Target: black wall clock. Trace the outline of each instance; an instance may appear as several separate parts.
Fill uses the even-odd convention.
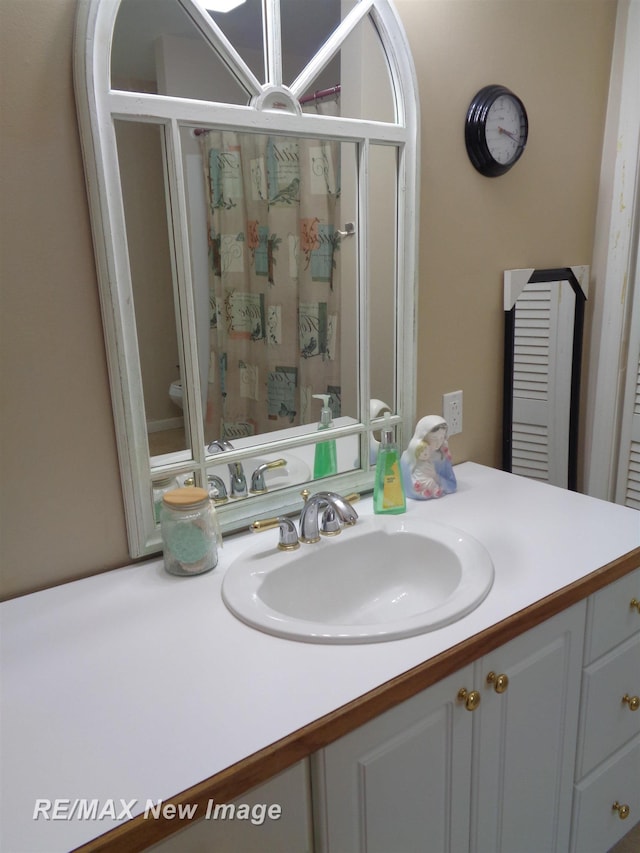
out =
[[[517,161],[523,153],[528,138],[528,120],[526,110],[522,101],[506,87],[496,84],[483,87],[474,97],[467,112],[465,127],[465,139],[468,155],[473,165],[483,175],[493,177],[505,174]]]

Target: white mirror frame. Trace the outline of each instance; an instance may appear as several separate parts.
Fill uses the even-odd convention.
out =
[[[183,381],[195,388],[198,381],[198,362],[185,210],[184,178],[180,153],[180,125],[214,124],[221,128],[330,138],[358,145],[358,170],[367,176],[370,145],[392,145],[398,150],[397,244],[397,315],[395,319],[396,386],[397,412],[393,418],[401,445],[410,437],[414,422],[416,365],[418,162],[419,111],[415,71],[406,36],[391,0],[360,0],[288,89],[282,84],[279,0],[264,0],[269,62],[269,84],[261,85],[197,0],[177,0],[219,55],[229,57],[234,69],[246,69],[241,83],[253,94],[253,106],[243,107],[111,89],[110,51],[120,0],[78,0],[74,57],[74,79],[90,209],[130,554],[135,558],[159,552],[162,543],[152,510],[150,459],[114,120],[152,121],[166,127],[168,177],[180,208],[173,224],[185,363]],[[282,91],[295,102],[339,49],[344,39],[367,14],[371,16],[388,61],[398,120],[394,123],[311,115],[260,108],[271,91]],[[381,422],[369,417],[369,320],[364,288],[359,289],[359,423],[334,428],[332,437],[359,436],[361,467],[323,480],[322,488],[346,492],[371,490],[374,476],[369,461],[369,437]],[[218,512],[223,531],[236,530],[255,518],[298,511],[302,505],[299,485],[224,505]],[[206,467],[211,465],[211,455],[205,452],[200,395],[187,392],[191,460],[165,466],[167,473],[195,472],[206,483]],[[269,439],[249,449],[225,452],[225,463],[259,453],[281,452],[318,440],[316,433],[286,439]],[[368,193],[365,180],[358,181],[359,282],[367,282]],[[165,469],[154,467],[156,477]]]

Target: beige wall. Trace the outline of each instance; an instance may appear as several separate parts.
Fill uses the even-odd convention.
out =
[[[502,353],[502,270],[510,268],[591,263],[599,165],[615,14],[614,2],[546,0],[396,0],[416,61],[422,109],[418,414],[440,412],[442,393],[460,388],[464,390],[464,434],[450,440],[455,459],[499,465]],[[0,535],[3,598],[129,563],[128,557],[99,306],[73,94],[71,59],[75,0],[0,0],[0,47],[2,175],[0,229],[2,272]],[[504,178],[485,179],[467,162],[462,127],[468,103],[478,89],[491,81],[506,84],[525,100],[530,120],[530,142],[522,161]]]
[[[418,413],[440,412],[443,392],[464,390],[463,434],[449,442],[455,459],[468,459],[492,465],[500,465],[503,342],[502,271],[512,268],[542,268],[591,263],[601,151],[615,19],[615,3],[550,0],[396,0],[415,59],[420,90],[422,139],[419,346]],[[488,83],[506,84],[524,100],[529,116],[529,143],[521,161],[504,177],[488,179],[476,172],[467,160],[462,129],[467,108],[475,92]]]
[[[1,284],[2,294],[0,353],[2,387],[0,443],[1,451],[0,565],[4,597],[127,563],[128,555],[95,270],[72,84],[72,43],[76,0],[0,0],[0,45],[2,184],[0,195]]]

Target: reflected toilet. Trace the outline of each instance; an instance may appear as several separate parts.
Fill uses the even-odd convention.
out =
[[[171,383],[169,390],[169,395],[174,404],[183,410],[183,395],[182,380],[176,380]]]

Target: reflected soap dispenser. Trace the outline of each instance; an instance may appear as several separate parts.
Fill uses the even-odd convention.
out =
[[[337,473],[337,456],[335,439],[331,439],[326,441],[316,443],[315,447],[314,464],[314,479],[328,476]],[[326,394],[313,395],[314,398],[323,400],[323,404],[320,421],[318,425],[318,431],[327,429],[333,425],[332,418],[332,413],[329,405],[330,395]]]
[[[387,410],[385,414],[385,422],[382,429],[382,438],[378,452],[374,485],[374,513],[379,514],[400,514],[406,512],[406,501],[400,466],[400,453],[398,447],[394,442],[393,429],[390,422],[390,414]]]

